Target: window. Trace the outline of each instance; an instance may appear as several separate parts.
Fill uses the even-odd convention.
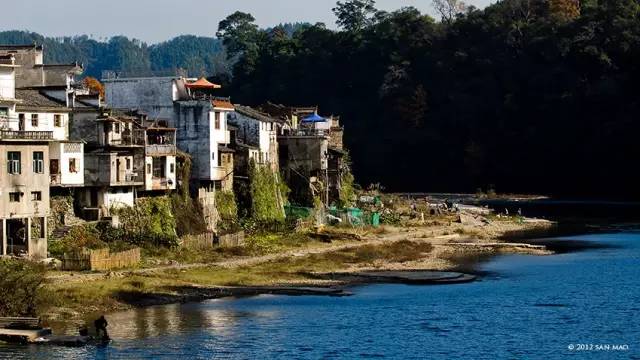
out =
[[[0,117],[6,117],[4,118],[8,117],[9,108],[5,107],[0,107]]]
[[[131,169],[131,160],[130,158],[126,158],[126,169],[129,170]]]
[[[70,158],[69,161],[69,172],[72,173],[76,173],[78,172],[77,167],[77,159],[75,158]]]
[[[31,117],[31,123],[32,127],[38,127],[39,120],[38,115],[39,114],[32,114]]]
[[[172,163],[170,165],[170,173],[172,173],[172,175],[175,171],[175,165],[176,164]]]
[[[215,112],[214,116],[215,120],[214,119],[215,129],[220,129],[220,121],[221,113],[219,112]]]
[[[212,153],[212,160],[215,160],[215,153]]]
[[[59,160],[57,159],[51,159],[50,162],[50,173],[53,174],[58,174],[60,173],[59,168]]]
[[[54,126],[57,127],[62,127],[62,115],[56,114],[54,116]]]
[[[31,192],[32,201],[41,201],[42,199],[42,193],[39,191],[33,191],[35,192]]]
[[[120,124],[118,123],[114,123],[113,125],[113,129],[115,133],[119,134],[120,132]]]
[[[20,202],[21,200],[21,196],[24,194],[20,192],[10,192],[9,195],[9,201],[12,202]]]
[[[8,173],[11,174],[20,174],[21,172],[21,153],[19,152],[12,151],[8,152]]]
[[[147,174],[151,174],[151,169],[152,171],[151,164],[146,164],[146,172]]]
[[[33,152],[33,172],[37,174],[41,174],[44,173],[44,156],[43,152],[35,151],[37,152]]]

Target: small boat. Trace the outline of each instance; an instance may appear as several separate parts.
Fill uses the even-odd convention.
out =
[[[107,339],[101,338],[99,339],[92,336],[84,336],[80,335],[76,336],[72,335],[46,335],[38,338],[33,341],[34,344],[51,345],[57,346],[74,347],[79,347],[88,345],[103,346],[108,345],[111,341],[111,339]]]

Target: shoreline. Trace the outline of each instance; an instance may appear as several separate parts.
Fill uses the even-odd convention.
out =
[[[45,310],[45,320],[68,330],[72,324],[79,325],[99,315],[152,306],[203,301],[229,297],[242,297],[266,294],[297,296],[309,295],[326,296],[349,296],[348,287],[377,283],[419,283],[426,286],[460,283],[474,280],[478,274],[474,269],[483,261],[501,254],[553,255],[544,245],[529,244],[525,241],[512,242],[505,239],[518,233],[518,239],[530,234],[532,239],[553,232],[555,222],[499,220],[487,225],[446,224],[391,228],[381,234],[370,235],[363,239],[316,245],[304,249],[295,248],[285,252],[260,256],[233,258],[212,264],[191,264],[105,273],[71,274],[52,274],[47,286],[57,300]],[[459,279],[432,280],[454,272]]]

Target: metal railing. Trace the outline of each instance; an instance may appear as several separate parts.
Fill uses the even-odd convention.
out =
[[[24,131],[4,130],[0,130],[0,139],[8,139],[31,140],[53,140],[53,131]]]
[[[145,149],[146,155],[151,156],[160,156],[175,155],[176,153],[176,146],[174,145],[147,145]]]
[[[320,137],[329,136],[329,131],[322,129],[321,129],[320,129],[298,128],[300,129],[294,129],[286,130],[283,132],[283,136],[287,137],[288,136],[309,136]]]

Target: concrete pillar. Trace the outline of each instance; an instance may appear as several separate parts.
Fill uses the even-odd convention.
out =
[[[7,228],[6,219],[2,218],[2,227],[0,235],[0,239],[2,242],[2,255],[7,255]]]
[[[33,255],[32,243],[31,224],[31,218],[27,217],[25,233],[26,235],[25,244],[27,248],[27,251],[28,257],[32,257]]]

